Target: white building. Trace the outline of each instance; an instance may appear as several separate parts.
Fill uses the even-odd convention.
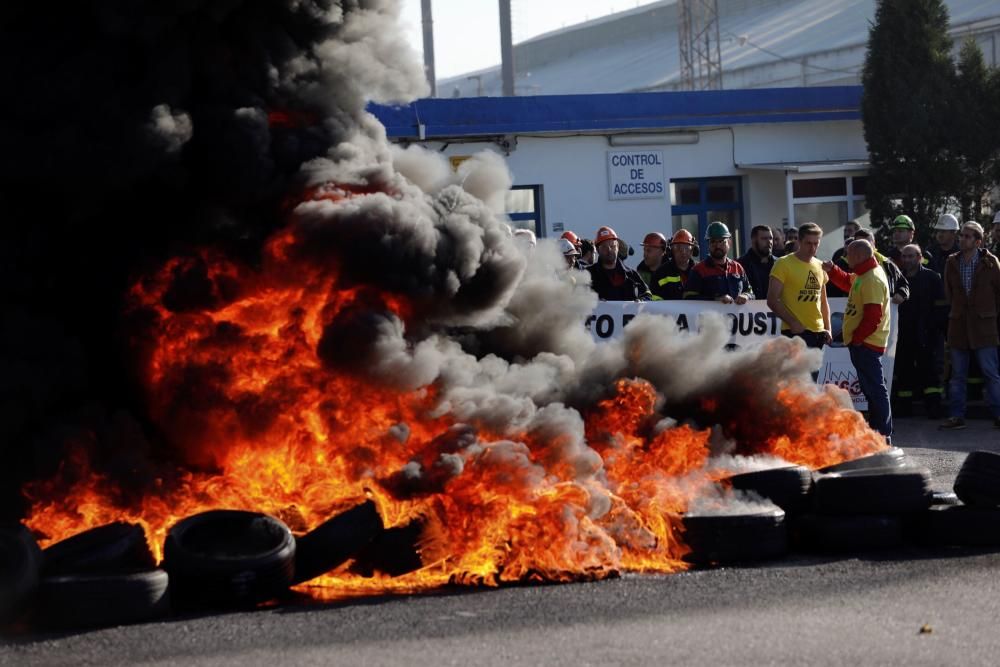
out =
[[[718,0],[723,89],[855,85],[860,83],[860,73],[866,52],[869,27],[875,16],[876,0]],[[677,90],[680,80],[677,0],[664,0],[544,34],[514,45],[515,89],[516,95],[540,95]],[[1000,65],[1000,3],[996,0],[943,0],[949,12],[950,30],[956,54],[965,39],[974,39],[981,48],[987,66]],[[440,96],[501,96],[500,65],[437,81]]]
[[[821,257],[829,257],[840,243],[839,228],[848,220],[865,218],[864,193],[868,158],[860,117],[860,86],[486,98],[424,99],[402,107],[370,106],[394,142],[420,144],[458,160],[483,149],[503,154],[515,179],[507,210],[517,224],[534,229],[540,237],[557,237],[566,229],[590,239],[600,225],[610,225],[628,243],[636,247],[650,230],[668,235],[684,227],[703,240],[708,222],[721,219],[734,231],[736,253],[745,250],[749,232],[753,225],[778,226],[814,220],[835,237],[821,247]]]

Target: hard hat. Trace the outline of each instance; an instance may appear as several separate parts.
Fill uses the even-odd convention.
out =
[[[690,232],[685,229],[679,229],[673,236],[671,240],[671,244],[685,244],[695,246],[694,238]]]
[[[708,225],[707,232],[707,239],[712,240],[727,238],[731,238],[731,234],[727,226],[723,223],[719,221],[713,221]]]
[[[560,238],[568,240],[573,245],[578,247],[580,243],[580,238],[572,231],[568,230],[562,233]]]
[[[658,232],[651,232],[646,235],[641,245],[644,246],[652,246],[665,248],[667,244],[667,241],[664,235]]]
[[[564,255],[580,255],[580,251],[576,247],[568,238],[560,238],[558,241],[558,245],[560,252]]]
[[[891,224],[891,229],[900,229],[915,230],[914,224],[911,218],[904,214],[896,217]]]
[[[934,230],[940,230],[957,232],[959,229],[959,223],[957,219],[954,215],[946,213],[939,216],[938,220],[934,226]]]
[[[513,232],[514,239],[526,243],[531,246],[535,246],[537,242],[535,233],[531,230],[527,229],[518,229]]]
[[[595,247],[606,241],[613,240],[618,240],[617,235],[613,229],[607,226],[603,226],[598,229],[594,239]]]

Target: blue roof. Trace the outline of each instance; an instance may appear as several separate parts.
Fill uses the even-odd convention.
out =
[[[513,134],[566,133],[677,129],[687,127],[860,119],[861,86],[832,86],[824,87],[725,90],[718,91],[668,92],[437,99],[421,99],[404,106],[368,105],[369,109],[385,127],[390,138],[419,138],[419,125],[424,125],[424,138],[459,138]]]

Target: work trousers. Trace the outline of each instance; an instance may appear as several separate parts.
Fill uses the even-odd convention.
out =
[[[902,409],[900,415],[911,409],[913,399],[922,399],[924,403],[924,411],[931,412],[931,406],[936,410],[940,403],[943,390],[941,377],[943,362],[943,340],[936,344],[922,346],[916,341],[901,336],[897,344],[894,364],[893,405]]]
[[[892,436],[893,426],[888,393],[883,373],[882,360],[882,354],[863,345],[848,345],[852,363],[856,370],[860,387],[868,402],[868,423],[872,428],[888,438]]]
[[[966,411],[966,380],[969,368],[970,358],[974,353],[980,367],[986,387],[986,395],[991,412],[994,418],[1000,418],[1000,373],[998,373],[998,347],[992,346],[973,350],[962,350],[953,348],[950,350],[951,374],[948,393],[949,403],[949,412],[952,417],[964,418]]]

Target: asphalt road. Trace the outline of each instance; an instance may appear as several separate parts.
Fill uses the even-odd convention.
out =
[[[931,550],[911,548],[840,558],[795,555],[767,565],[702,570],[667,576],[632,576],[596,583],[463,591],[171,619],[163,622],[62,635],[33,635],[11,638],[0,649],[0,665],[115,665],[119,664],[262,665],[552,665],[643,665],[647,664],[796,665],[825,664],[996,665],[1000,657],[1000,551],[960,549]],[[940,434],[924,419],[898,420],[895,441],[913,462],[931,468],[937,490],[949,489],[966,452],[978,449],[1000,450],[1000,435],[987,420],[972,420],[967,431]]]

